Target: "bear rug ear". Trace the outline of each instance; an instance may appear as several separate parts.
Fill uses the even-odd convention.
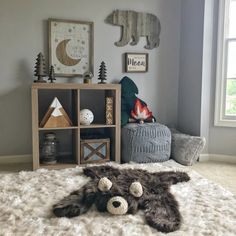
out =
[[[120,170],[109,166],[96,166],[92,167],[84,168],[83,171],[85,175],[92,178],[92,179],[97,178],[99,179],[103,177],[115,177],[121,174]]]
[[[167,232],[172,232],[179,229],[181,225],[182,218],[179,211],[178,206],[178,204],[174,197],[171,193],[166,192],[164,195],[160,196],[150,199],[146,199],[144,205],[145,213],[145,217],[148,224],[153,227],[162,232],[169,233]]]

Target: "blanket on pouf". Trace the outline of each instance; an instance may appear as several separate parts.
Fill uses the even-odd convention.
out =
[[[56,204],[70,193],[80,188],[91,180],[83,174],[81,167],[61,170],[47,170],[43,169],[32,172],[23,171],[19,173],[9,174],[0,174],[0,213],[0,235],[29,236],[34,235],[89,236],[97,235],[101,236],[110,235],[128,236],[155,235],[166,235],[146,224],[143,210],[134,215],[130,214],[122,215],[112,215],[106,212],[102,213],[98,212],[96,208],[92,207],[87,213],[73,218],[59,218],[55,217],[52,211],[52,205]],[[202,177],[194,171],[181,167],[172,160],[164,163],[134,164],[129,164],[119,165],[115,163],[107,164],[122,169],[143,169],[149,172],[168,171],[182,171],[187,172],[191,179],[190,181],[176,184],[171,186],[170,190],[179,203],[179,207],[183,220],[180,229],[174,232],[168,233],[168,236],[175,235],[179,236],[188,235],[188,236],[195,235],[226,235],[228,236],[236,234],[236,200],[235,196],[218,185]]]

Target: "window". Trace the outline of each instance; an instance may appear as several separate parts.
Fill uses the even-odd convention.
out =
[[[216,93],[215,118],[215,125],[219,126],[223,126],[236,127],[236,0],[220,0],[219,3],[218,33],[217,63],[217,70]]]

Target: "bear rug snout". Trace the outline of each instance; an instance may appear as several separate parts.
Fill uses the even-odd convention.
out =
[[[107,211],[112,214],[117,215],[123,215],[127,213],[128,211],[128,203],[125,199],[125,198],[118,196],[114,196],[116,197],[113,197],[108,201],[107,206]]]

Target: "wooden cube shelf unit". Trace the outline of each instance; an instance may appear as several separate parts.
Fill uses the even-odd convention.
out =
[[[119,84],[93,84],[55,83],[51,84],[47,83],[34,83],[31,88],[32,98],[32,131],[33,167],[34,170],[39,168],[58,169],[81,165],[81,153],[80,146],[83,139],[82,135],[85,133],[92,135],[98,131],[102,131],[109,136],[110,142],[110,160],[120,163],[120,125],[121,97],[121,88]],[[42,120],[50,105],[56,96],[72,121],[72,126],[66,127],[56,127],[48,128],[40,127],[40,123]],[[55,164],[44,164],[40,163],[40,147],[43,141],[43,135],[49,132],[55,133],[59,143],[59,154],[60,160]],[[95,117],[93,123],[89,125],[80,125],[80,110],[86,108],[87,108],[93,111]],[[106,97],[113,97],[113,124],[106,124],[106,101]],[[96,94],[100,98],[96,100]]]

